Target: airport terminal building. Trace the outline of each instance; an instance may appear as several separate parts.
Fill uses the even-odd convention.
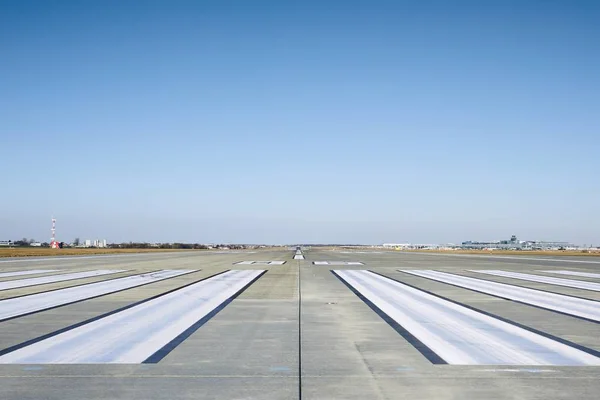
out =
[[[559,250],[574,249],[578,247],[568,242],[556,241],[519,241],[515,235],[513,235],[510,240],[505,240],[488,242],[470,241],[461,242],[461,248],[466,249],[492,249],[515,250]]]

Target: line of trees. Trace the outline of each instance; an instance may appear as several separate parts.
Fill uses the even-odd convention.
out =
[[[12,241],[12,245],[16,247],[26,247],[31,246],[32,243],[38,243],[33,239],[21,238],[23,239]],[[48,247],[51,245],[47,242],[43,242],[45,243],[41,243],[41,247]]]
[[[182,243],[178,242],[174,243],[162,243],[156,244],[140,242],[128,242],[126,243],[116,243],[108,244],[107,247],[112,248],[135,249],[151,249],[155,248],[164,249],[196,249],[200,250],[213,249],[243,249],[255,246],[223,244],[210,245],[195,243]],[[28,247],[37,242],[33,239],[22,238],[24,239],[12,241],[12,246],[17,247]],[[72,244],[74,246],[79,246],[81,243],[80,238],[75,238]],[[70,247],[70,245],[60,241],[60,248],[66,247]],[[41,247],[50,247],[50,243],[46,242],[41,243]]]
[[[110,244],[107,247],[114,248],[139,249],[149,249],[153,248],[168,249],[218,249],[222,248],[235,249],[243,249],[247,247],[243,245],[222,245],[224,244],[208,246],[204,244],[194,243],[162,243],[158,244],[144,243],[128,242],[130,243]]]

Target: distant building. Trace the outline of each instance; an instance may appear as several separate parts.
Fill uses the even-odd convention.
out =
[[[7,246],[5,247],[13,246],[13,241],[11,240],[0,240],[0,246]]]
[[[397,243],[399,244],[391,243],[384,243],[383,246],[385,248],[404,248],[412,246],[410,245],[412,244],[406,243]]]
[[[557,250],[576,249],[576,246],[567,242],[549,241],[519,241],[515,235],[512,235],[511,240],[504,240],[487,242],[469,241],[462,242],[461,247],[465,249],[493,249],[516,250]]]
[[[87,239],[86,238],[84,247],[91,247],[102,248],[106,248],[107,246],[107,240],[105,239],[95,239],[93,240]]]

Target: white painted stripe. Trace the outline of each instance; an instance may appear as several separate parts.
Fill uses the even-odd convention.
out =
[[[378,251],[336,251],[340,254],[381,254],[384,252]]]
[[[303,260],[305,259],[303,255],[295,255],[294,258],[296,260]]]
[[[285,261],[243,261],[235,263],[235,265],[281,265],[285,264]]]
[[[495,270],[471,270],[469,271],[490,275],[510,278],[528,281],[555,285],[574,288],[596,291],[600,291],[600,284],[598,283],[582,281],[560,278],[550,277],[514,272]]]
[[[4,290],[24,287],[45,284],[92,277],[124,272],[127,270],[95,270],[91,271],[87,271],[65,274],[55,275],[33,278],[1,282],[0,283],[0,290]]]
[[[29,262],[37,262],[61,260],[74,261],[85,259],[110,258],[135,257],[145,256],[166,255],[170,253],[179,255],[184,254],[194,253],[198,254],[209,253],[208,251],[204,252],[192,251],[183,251],[171,252],[167,251],[163,252],[148,252],[144,253],[122,254],[109,254],[105,255],[83,256],[77,256],[79,255],[61,257],[57,256],[39,258],[25,257],[5,259],[0,260],[0,263]]]
[[[315,265],[325,265],[342,266],[349,265],[347,266],[354,265],[365,265],[361,262],[347,261],[316,261],[312,263]]]
[[[255,270],[229,271],[209,279],[191,285],[124,310],[99,319],[0,356],[0,364],[47,364],[117,363],[124,364],[142,362],[162,348],[195,323],[226,301],[263,272]]]
[[[593,278],[600,278],[600,274],[594,273],[590,273],[577,271],[559,270],[555,270],[553,271],[549,270],[546,270],[542,271],[538,271],[540,272],[558,274],[576,276],[586,277]]]
[[[482,258],[493,259],[503,259],[522,260],[545,261],[555,262],[574,263],[600,264],[600,261],[584,260],[560,259],[536,257],[515,256],[513,257],[509,256],[489,255],[460,254],[440,253],[412,252],[402,252],[401,255],[427,255],[431,256],[452,257]],[[582,256],[585,257],[590,257],[588,256]]]
[[[449,364],[464,365],[600,365],[600,358],[554,340],[424,292],[384,277],[362,270],[336,270],[336,274],[369,300],[381,310]]]
[[[526,288],[468,277],[430,270],[402,270],[402,272],[453,285],[508,299],[509,299],[555,311],[588,319],[600,322],[600,302],[578,298]]]
[[[7,319],[83,300],[108,294],[181,275],[196,271],[194,270],[163,270],[156,272],[148,273],[103,281],[62,289],[3,300],[0,300],[0,321]]]
[[[10,272],[0,273],[0,278],[17,276],[30,275],[47,273],[56,272],[60,270],[27,270],[25,271],[16,271]]]

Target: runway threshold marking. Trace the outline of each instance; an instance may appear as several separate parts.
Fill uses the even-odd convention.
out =
[[[528,288],[463,276],[442,272],[430,270],[398,270],[401,272],[421,277],[451,285],[506,299],[560,313],[581,318],[595,322],[600,322],[600,302]]]
[[[552,336],[441,297],[366,270],[334,270],[333,273],[426,357],[435,364],[472,365],[600,365],[600,352]]]
[[[12,298],[8,299],[0,300],[0,321],[2,321],[69,304],[98,297],[136,287],[187,274],[198,271],[196,270],[162,270],[154,272],[141,274],[92,283],[66,288]]]
[[[479,258],[494,259],[528,260],[529,261],[545,261],[567,263],[600,264],[600,261],[586,260],[561,259],[547,258],[534,257],[518,256],[510,257],[512,256],[489,255],[460,254],[440,253],[412,252],[404,252],[400,254],[407,255],[423,255],[430,256],[453,257]]]
[[[232,264],[236,265],[282,265],[286,263],[286,261],[240,261]]]
[[[566,275],[577,276],[593,278],[600,278],[600,274],[596,273],[590,273],[577,271],[559,270],[544,270],[538,272]]]
[[[314,266],[315,265],[322,265],[341,266],[363,265],[365,263],[354,261],[313,261]]]
[[[0,364],[70,364],[103,363],[132,364],[158,362],[266,272],[262,270],[244,270],[240,271],[227,271],[112,312],[12,347],[0,352]]]
[[[600,291],[600,283],[591,282],[545,276],[498,270],[470,270],[468,271],[484,274],[521,280],[529,281],[539,283],[543,283],[573,288],[595,291]]]
[[[58,270],[49,270],[42,269],[38,270],[31,270],[19,271],[15,271],[0,273],[0,278],[29,275],[39,274],[50,273],[60,271]]]
[[[87,271],[71,273],[24,279],[0,282],[0,290],[5,290],[39,285],[58,282],[93,277],[125,272],[127,270],[94,270],[90,271]]]

